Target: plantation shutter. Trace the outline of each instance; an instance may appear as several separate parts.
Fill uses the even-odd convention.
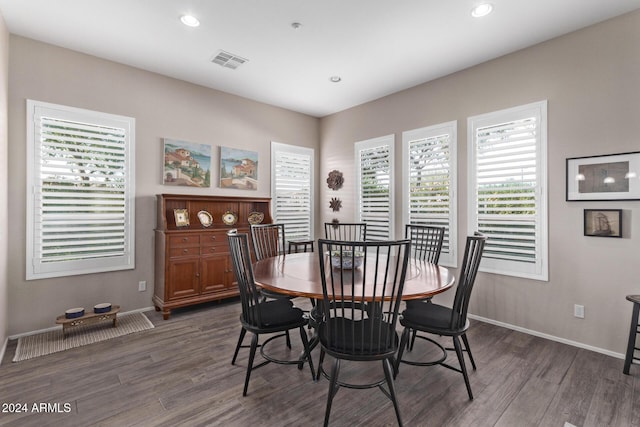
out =
[[[367,240],[377,241],[388,240],[392,238],[393,211],[392,204],[392,166],[393,162],[392,153],[393,136],[356,143],[358,178],[358,221],[367,223]]]
[[[285,223],[285,231],[287,240],[309,240],[313,239],[312,227],[313,223],[312,206],[312,192],[313,150],[273,143],[273,166],[272,170],[273,176],[273,211],[275,223]]]
[[[440,259],[440,264],[451,266],[456,266],[455,250],[456,242],[455,167],[455,122],[446,124],[402,133],[406,151],[405,160],[406,174],[405,193],[407,210],[406,223],[440,227],[444,227],[445,231]]]
[[[134,256],[132,176],[129,120],[124,127],[109,125],[114,120],[103,120],[101,112],[94,118],[89,114],[46,108],[35,108],[32,164],[34,173],[30,174],[32,193],[30,198],[32,217],[29,227],[29,254],[31,278],[46,277],[133,268]]]
[[[541,275],[546,266],[542,264],[546,253],[546,211],[544,177],[545,151],[542,147],[543,119],[540,108],[531,107],[512,112],[485,124],[478,123],[473,129],[475,167],[474,171],[475,219],[474,229],[488,236],[483,255],[483,262],[491,268],[506,269],[527,277]]]

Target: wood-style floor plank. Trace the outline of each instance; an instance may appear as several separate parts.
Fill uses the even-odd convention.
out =
[[[146,313],[157,328],[15,364],[10,361],[15,351],[16,341],[10,342],[0,369],[0,403],[57,403],[69,405],[70,413],[0,413],[0,426],[248,426],[322,426],[329,383],[324,377],[313,383],[307,364],[299,371],[296,366],[269,364],[252,372],[248,396],[241,397],[249,350],[242,349],[235,367],[230,362],[240,331],[238,318],[240,310],[237,300],[177,310],[165,322],[159,312]],[[418,367],[402,364],[395,384],[404,423],[408,426],[563,426],[565,422],[578,426],[640,426],[640,366],[632,366],[630,377],[622,374],[623,361],[603,355],[473,320],[468,336],[478,369],[473,371],[467,362],[475,400],[469,401],[461,374],[441,367]],[[334,401],[330,426],[396,426],[392,403],[378,389],[362,390],[340,389]],[[373,364],[343,364],[345,378],[364,378],[383,375],[380,362]],[[294,350],[287,352],[282,341],[272,341],[267,351],[297,356],[301,348],[299,334],[291,334]],[[407,356],[422,361],[434,355],[433,347],[421,339]],[[295,303],[309,309],[308,300],[296,298]],[[451,338],[433,337],[450,348]],[[457,366],[456,353],[449,353],[451,364]],[[317,369],[319,352],[316,348],[312,356]],[[326,358],[325,369],[330,370],[332,359]]]

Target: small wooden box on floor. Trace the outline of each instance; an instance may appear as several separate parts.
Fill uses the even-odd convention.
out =
[[[89,312],[80,317],[74,318],[67,318],[64,314],[56,318],[56,324],[62,324],[63,330],[63,338],[66,338],[67,329],[72,327],[89,325],[107,320],[112,321],[112,326],[117,327],[117,314],[120,310],[120,305],[113,305],[110,311],[102,313]]]
[[[271,223],[269,198],[204,196],[192,195],[160,194],[157,198],[157,227],[155,231],[155,281],[153,302],[157,311],[162,311],[165,320],[169,318],[172,309],[215,300],[238,296],[239,292],[235,280],[228,247],[227,231],[235,228],[241,233],[249,233],[248,215],[253,212],[260,212],[264,214],[263,223]],[[187,209],[189,225],[180,227],[176,226],[174,209]],[[207,211],[213,220],[210,226],[204,226],[198,218],[199,211]],[[228,225],[223,222],[223,216],[229,212],[235,214],[237,221],[234,225]]]

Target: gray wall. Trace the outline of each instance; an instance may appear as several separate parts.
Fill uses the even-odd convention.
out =
[[[17,334],[55,326],[55,318],[67,308],[80,306],[89,308],[100,302],[110,302],[121,305],[124,311],[150,307],[154,276],[153,230],[155,226],[155,195],[159,193],[176,193],[270,197],[270,141],[275,141],[318,149],[319,133],[318,119],[79,53],[12,35],[10,39],[9,92],[9,174],[11,225],[9,231],[10,253],[0,259],[8,259],[9,305],[9,335]],[[25,281],[25,212],[26,98],[134,117],[136,122],[136,270],[41,280]],[[162,141],[165,137],[212,145],[212,186],[207,190],[162,185]],[[219,189],[216,184],[219,145],[247,149],[259,152],[258,191]],[[138,283],[147,280],[147,292],[138,292]]]
[[[8,213],[9,207],[7,202],[8,182],[8,174],[7,170],[8,158],[7,154],[8,148],[8,137],[7,126],[8,120],[7,113],[8,93],[9,41],[9,34],[5,25],[4,19],[0,14],[0,361],[8,333],[8,309],[9,303],[7,273],[7,265],[8,241],[7,237],[8,223]]]
[[[632,305],[624,299],[627,294],[640,293],[640,202],[565,202],[565,158],[640,150],[640,12],[634,12],[445,77],[321,119],[321,146],[320,173],[323,181],[332,168],[345,173],[345,188],[335,193],[324,185],[320,194],[321,222],[337,218],[343,221],[355,219],[354,193],[353,142],[389,134],[396,135],[396,236],[401,236],[401,135],[403,131],[454,120],[458,122],[458,214],[459,248],[463,245],[467,231],[467,117],[542,100],[548,100],[548,143],[550,282],[543,282],[489,274],[479,275],[470,308],[472,314],[516,327],[616,353],[624,353]],[[583,237],[583,208],[620,208],[624,210],[624,239]],[[344,207],[337,215],[327,207],[331,197],[342,197]],[[573,318],[573,304],[585,305],[586,319]],[[441,297],[445,301],[451,299],[453,293],[449,292]]]
[[[400,140],[402,131],[458,119],[459,246],[463,244],[466,228],[467,165],[466,117],[544,99],[549,100],[549,182],[550,282],[543,282],[481,273],[469,310],[477,316],[613,353],[623,353],[631,308],[624,296],[640,292],[639,226],[640,202],[565,202],[565,158],[639,150],[640,118],[640,12],[635,12],[320,120],[13,35],[10,39],[8,176],[11,219],[8,235],[11,251],[1,248],[0,259],[7,260],[8,303],[2,296],[3,282],[0,276],[0,309],[8,305],[8,332],[16,334],[53,326],[55,316],[70,306],[89,306],[104,301],[118,303],[128,310],[150,306],[151,291],[137,292],[138,280],[153,281],[154,194],[165,192],[247,195],[219,189],[197,190],[161,185],[161,138],[168,137],[213,145],[217,162],[216,146],[224,145],[255,150],[260,153],[260,189],[251,195],[269,196],[269,140],[317,148],[317,225],[335,217],[344,221],[354,219],[353,142],[392,133],[396,134],[396,204],[400,208]],[[136,117],[137,133],[136,270],[25,282],[25,100],[29,98]],[[587,238],[582,235],[583,208],[624,208],[624,239]],[[326,175],[334,168],[345,172],[345,187],[336,193],[325,186]],[[332,196],[343,199],[343,209],[335,215],[328,206]],[[573,318],[573,304],[586,306],[586,319]],[[401,216],[396,216],[396,235],[401,235]],[[5,188],[0,179],[0,195]],[[449,301],[451,292],[441,297]],[[324,231],[317,226],[317,237]]]

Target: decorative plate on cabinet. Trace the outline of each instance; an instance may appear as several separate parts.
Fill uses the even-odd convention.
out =
[[[260,212],[250,212],[248,216],[248,220],[249,224],[254,225],[261,224],[264,219],[264,213]]]
[[[222,219],[223,223],[227,225],[234,225],[237,221],[237,215],[230,211],[228,211],[223,214]]]
[[[198,212],[197,216],[200,221],[200,222],[204,227],[208,227],[212,225],[213,219],[210,213],[204,210],[202,210]]]

